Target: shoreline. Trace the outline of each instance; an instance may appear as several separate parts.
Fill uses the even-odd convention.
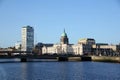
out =
[[[78,62],[89,61],[93,62],[91,61],[96,62],[102,62],[115,63],[120,63],[120,57],[116,57],[106,56],[83,56],[81,57],[59,57],[52,59],[53,58],[49,59],[51,58],[46,59],[48,58],[42,59],[26,59],[26,61],[22,61],[19,59],[18,58],[14,59],[2,59],[1,58],[0,63],[4,62],[8,62],[6,61],[11,62],[37,62],[35,61],[40,62],[44,61],[49,62],[53,61],[58,62],[68,62],[72,61],[73,62]]]
[[[99,62],[109,62],[116,63],[120,63],[120,57],[116,57],[104,56],[91,56],[92,61]]]

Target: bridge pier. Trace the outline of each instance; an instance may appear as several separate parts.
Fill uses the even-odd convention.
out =
[[[92,61],[91,57],[87,57],[83,56],[82,58],[81,56],[81,61]]]
[[[58,57],[58,59],[57,57],[58,61],[68,61],[68,57]]]
[[[21,62],[27,62],[27,58],[21,58]]]
[[[6,54],[9,56],[11,56],[11,53],[9,52]]]

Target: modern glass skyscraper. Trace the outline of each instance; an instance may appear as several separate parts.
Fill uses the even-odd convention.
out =
[[[22,27],[22,51],[32,51],[32,50],[34,46],[34,31],[33,27],[29,26],[24,26],[26,27]]]

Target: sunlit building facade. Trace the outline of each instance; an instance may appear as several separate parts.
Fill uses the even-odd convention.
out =
[[[110,55],[108,56],[112,56],[119,55],[120,51],[120,45],[111,45],[103,43],[98,43],[93,45],[92,46],[92,52],[90,52],[94,54],[95,55],[106,56]]]
[[[22,51],[32,51],[32,50],[34,46],[34,31],[33,27],[29,26],[24,26],[26,27],[22,27]]]
[[[81,42],[81,40],[78,41],[78,44],[74,45],[75,44],[69,44],[69,39],[66,32],[65,33],[65,29],[61,36],[60,41],[60,43],[59,44],[55,44],[51,46],[43,46],[42,49],[42,54],[68,54],[79,55],[90,54],[91,52],[91,48],[92,44],[95,44],[95,40],[93,39],[83,39],[85,40]]]

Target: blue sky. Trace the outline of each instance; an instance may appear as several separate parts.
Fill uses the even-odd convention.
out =
[[[68,35],[70,43],[72,43],[76,44],[80,38],[93,38],[95,39],[97,43],[103,43],[116,44],[120,43],[120,1],[118,0],[0,0],[0,47],[4,47],[13,46],[17,41],[21,41],[21,28],[24,26],[29,25],[34,27],[35,31],[35,42],[54,43],[58,43],[61,35],[63,33],[64,27]]]

